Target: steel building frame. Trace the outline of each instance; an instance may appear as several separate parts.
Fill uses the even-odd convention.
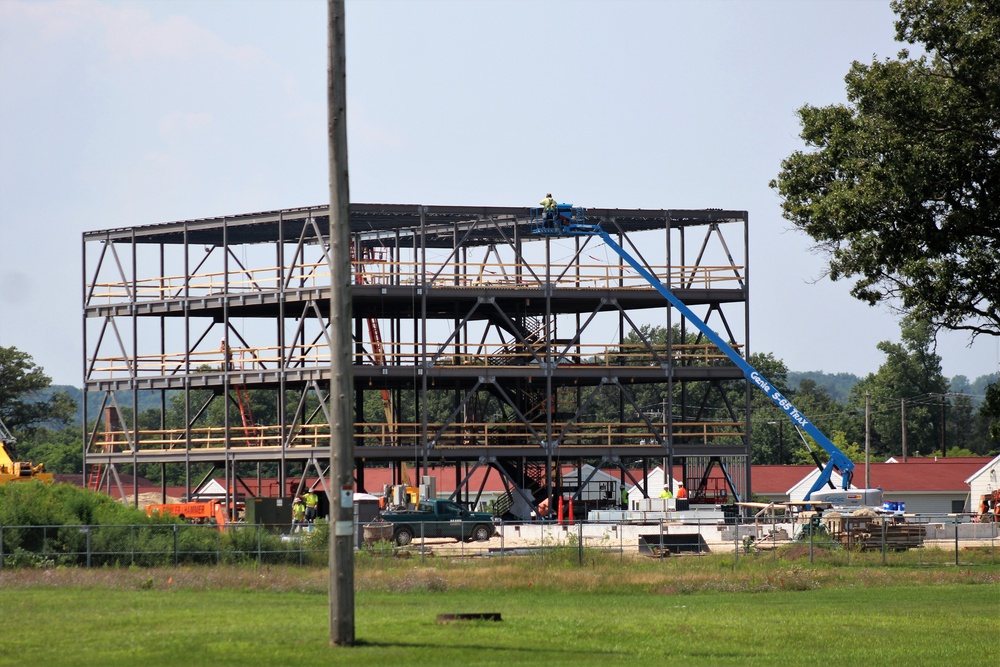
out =
[[[742,373],[709,343],[653,345],[641,325],[688,328],[662,297],[616,257],[603,256],[594,238],[540,238],[531,234],[527,208],[356,204],[351,206],[357,483],[363,490],[365,465],[392,464],[400,481],[407,468],[454,463],[459,494],[474,469],[486,465],[500,473],[509,491],[509,508],[522,515],[543,499],[574,490],[560,487],[559,464],[587,461],[627,471],[626,460],[683,462],[690,487],[719,464],[736,499],[749,494],[749,386],[742,406],[729,405],[724,419],[705,416],[691,387],[717,391],[723,382],[744,380]],[[329,456],[329,416],[325,413],[330,375],[328,336],[329,296],[328,207],[311,207],[88,232],[83,235],[83,315],[85,403],[98,401],[102,418],[85,429],[84,462],[93,488],[119,483],[118,468],[151,464],[184,466],[189,494],[194,488],[191,465],[207,464],[224,471],[228,490],[241,483],[237,464],[277,462],[281,487],[312,470],[322,478]],[[748,218],[746,211],[694,210],[588,209],[586,218],[611,233],[688,305],[705,310],[704,320],[734,341],[749,341]],[[630,388],[650,382],[668,385],[662,408],[656,415],[636,404]],[[273,391],[275,408],[269,420],[246,418],[247,391]],[[160,424],[138,423],[139,391],[158,396]],[[601,399],[618,403],[618,419],[597,423],[589,411]],[[384,413],[365,414],[365,392],[381,392]],[[167,428],[167,413],[182,403],[184,428]],[[205,427],[205,414],[221,409],[224,427]],[[740,236],[736,259],[723,233]],[[673,385],[680,384],[681,406],[674,399]]]

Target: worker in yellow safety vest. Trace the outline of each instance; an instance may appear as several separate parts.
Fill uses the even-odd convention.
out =
[[[292,532],[295,533],[299,532],[305,523],[306,509],[300,497],[295,497],[292,508],[292,517],[293,521]]]
[[[317,515],[318,497],[314,490],[310,489],[304,494],[303,499],[305,507],[305,516],[307,524],[312,524],[315,520]]]
[[[660,494],[659,498],[664,499],[670,499],[674,497],[670,489],[670,484],[665,484]]]
[[[557,203],[553,198],[551,193],[547,193],[545,198],[541,200],[540,205],[542,208],[543,219],[548,220],[552,220],[554,219]]]

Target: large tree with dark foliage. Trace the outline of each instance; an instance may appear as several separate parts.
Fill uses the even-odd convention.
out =
[[[65,425],[72,419],[76,409],[76,405],[65,392],[55,392],[45,399],[41,398],[39,392],[49,387],[52,379],[44,373],[44,369],[36,364],[30,355],[13,347],[0,347],[0,417],[11,431],[27,433],[44,424]]]
[[[51,385],[51,380],[40,366],[36,365],[30,355],[13,347],[0,347],[0,419],[18,438],[17,444],[8,443],[8,452],[12,457],[36,463],[44,462],[50,472],[78,472],[82,462],[82,451],[79,431],[68,426],[77,411],[77,405],[65,391],[43,392]]]
[[[916,47],[913,56],[904,48],[895,59],[854,62],[846,78],[848,103],[823,107],[803,106],[798,112],[807,149],[789,155],[771,186],[782,196],[783,215],[812,238],[829,259],[828,272],[832,279],[853,279],[852,295],[871,304],[884,302],[939,328],[970,331],[972,335],[1000,335],[1000,313],[996,307],[1000,293],[1000,4],[995,0],[896,0],[893,4],[897,40]]]

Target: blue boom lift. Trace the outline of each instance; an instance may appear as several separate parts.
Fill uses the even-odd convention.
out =
[[[764,393],[783,411],[796,427],[810,436],[828,453],[830,457],[825,467],[813,452],[820,474],[804,500],[824,501],[839,506],[881,506],[883,492],[879,489],[850,489],[855,464],[762,375],[651,273],[617,243],[599,225],[586,223],[585,209],[567,204],[557,204],[554,211],[537,208],[530,208],[531,233],[536,235],[557,237],[574,236],[598,236],[706,336],[740,368],[748,380]],[[836,490],[831,480],[834,468],[841,474],[842,490]],[[827,484],[833,491],[818,491]]]

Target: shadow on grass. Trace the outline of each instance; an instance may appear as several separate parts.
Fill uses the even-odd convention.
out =
[[[536,655],[549,653],[558,655],[575,654],[592,656],[595,652],[591,650],[575,650],[563,648],[546,649],[535,646],[515,647],[506,647],[493,644],[474,645],[470,644],[430,643],[387,641],[356,639],[354,646],[368,648],[436,649],[487,650],[495,652],[508,652],[514,654],[522,653]],[[619,653],[615,651],[602,651],[601,654],[613,656]]]

